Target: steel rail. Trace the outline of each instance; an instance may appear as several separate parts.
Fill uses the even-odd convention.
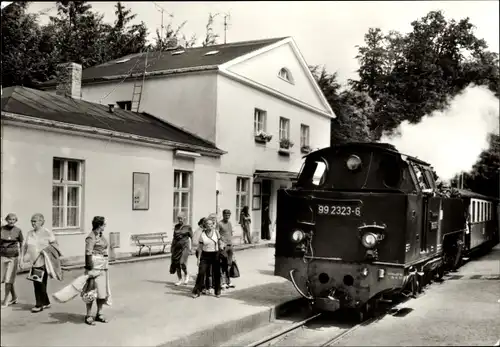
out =
[[[322,315],[322,313],[318,313],[314,315],[294,324],[284,329],[255,342],[250,345],[246,346],[249,347],[257,347],[262,345],[277,338],[294,331],[299,328],[303,326],[312,320],[316,319]]]

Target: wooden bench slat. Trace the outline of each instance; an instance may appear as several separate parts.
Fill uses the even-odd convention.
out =
[[[163,245],[167,245],[170,243],[168,242],[154,242],[142,243],[142,242],[139,244],[146,246]]]
[[[151,256],[151,247],[156,246],[163,247],[163,253],[166,248],[172,242],[167,240],[168,238],[167,233],[149,233],[145,234],[137,234],[131,235],[131,240],[135,242],[136,246],[139,247],[139,257],[142,250],[145,246],[149,249],[149,253]]]

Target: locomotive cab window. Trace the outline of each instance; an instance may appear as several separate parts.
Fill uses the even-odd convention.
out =
[[[425,174],[425,170],[423,167],[416,163],[412,162],[410,166],[413,170],[415,174],[416,180],[416,184],[419,188],[420,190],[429,189],[431,188],[431,186],[428,182]]]
[[[304,164],[300,173],[299,178],[297,184],[298,187],[319,187],[324,185],[326,178],[328,170],[327,165],[325,161],[321,159],[315,159],[317,160],[308,159]]]
[[[398,188],[401,182],[402,176],[402,168],[399,161],[397,157],[391,155],[382,159],[380,163],[379,170],[382,175],[383,184],[388,188],[394,188],[392,189]]]

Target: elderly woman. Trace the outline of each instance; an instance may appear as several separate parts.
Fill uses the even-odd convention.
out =
[[[23,250],[24,258],[24,262],[31,262],[33,268],[43,272],[42,282],[33,281],[36,304],[31,310],[34,314],[50,307],[50,301],[47,292],[47,284],[50,264],[46,264],[46,258],[42,252],[51,245],[57,245],[57,241],[53,232],[44,227],[44,216],[40,213],[36,213],[31,217],[31,222],[33,229],[28,232],[26,236],[26,241]]]
[[[91,314],[93,302],[86,303],[86,311],[85,323],[89,325],[95,325],[95,322],[107,323],[108,321],[102,315],[102,308],[104,304],[110,304],[110,298],[111,300],[108,271],[108,242],[103,233],[106,226],[105,218],[101,216],[95,216],[92,221],[92,230],[85,240],[85,266],[86,274],[94,278],[97,294],[96,300],[97,308],[95,320]]]
[[[191,226],[184,224],[185,220],[185,214],[178,214],[178,222],[174,228],[173,238],[171,248],[171,260],[170,273],[172,274],[177,273],[178,281],[175,285],[188,284],[189,280],[187,269],[187,263],[189,255],[191,251],[191,244],[193,236],[193,232]]]
[[[205,228],[200,237],[198,247],[201,252],[198,274],[196,279],[196,283],[193,289],[193,298],[199,297],[205,286],[205,282],[206,276],[211,269],[212,283],[216,297],[220,297],[221,291],[221,273],[219,251],[224,248],[224,246],[220,236],[216,228],[216,220],[212,218],[207,218],[205,222]]]
[[[18,298],[15,291],[14,286],[17,271],[20,266],[19,258],[22,257],[20,250],[21,250],[24,240],[22,232],[15,224],[18,219],[15,213],[10,213],[6,216],[5,220],[7,224],[1,227],[0,249],[1,273],[1,283],[5,283],[5,295],[2,304],[2,308],[12,305],[17,303]],[[8,301],[9,293],[11,296],[11,302]]]

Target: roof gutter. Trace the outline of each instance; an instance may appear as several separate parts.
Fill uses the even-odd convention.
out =
[[[86,84],[102,82],[106,82],[116,80],[121,80],[126,78],[143,77],[141,76],[150,77],[163,76],[176,74],[196,72],[218,70],[218,65],[205,65],[207,66],[191,67],[187,68],[173,69],[157,71],[147,72],[144,75],[142,72],[138,73],[134,73],[118,75],[106,76],[103,77],[82,79],[82,84]],[[47,89],[51,87],[55,87],[58,83],[55,81],[49,81],[38,84],[39,87],[43,89]]]
[[[135,135],[121,132],[106,130],[100,128],[78,125],[56,121],[52,121],[3,111],[2,110],[1,115],[3,120],[32,125],[59,129],[73,131],[86,134],[97,135],[138,142],[153,145],[165,146],[170,148],[187,150],[192,151],[198,151],[206,155],[215,156],[219,156],[227,153],[226,151],[188,144],[173,141]]]

